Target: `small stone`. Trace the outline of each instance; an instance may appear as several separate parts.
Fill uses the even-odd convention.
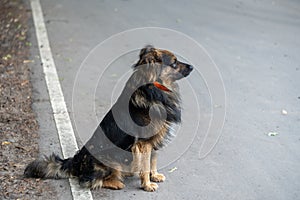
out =
[[[177,170],[177,167],[175,167],[171,169],[167,172],[172,173],[176,170]]]
[[[2,145],[10,145],[12,143],[8,141],[4,141],[3,140]]]
[[[282,114],[283,115],[287,115],[289,113],[284,109],[283,108],[281,112]]]
[[[279,134],[276,132],[270,132],[266,134],[269,136],[277,136]]]

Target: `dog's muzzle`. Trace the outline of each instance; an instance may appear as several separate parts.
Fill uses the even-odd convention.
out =
[[[188,76],[191,72],[193,70],[193,66],[191,65],[186,65],[186,67],[183,71],[182,73],[184,77]]]

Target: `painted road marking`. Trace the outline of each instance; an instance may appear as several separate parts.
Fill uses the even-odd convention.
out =
[[[31,0],[31,5],[34,23],[40,54],[42,64],[49,95],[54,117],[62,151],[64,158],[73,157],[78,148],[76,140],[66,105],[58,77],[49,42],[46,27],[44,21],[41,5],[39,0]],[[92,195],[90,190],[86,189],[79,188],[78,182],[73,179],[69,179],[71,190],[72,195],[74,200],[93,200]]]

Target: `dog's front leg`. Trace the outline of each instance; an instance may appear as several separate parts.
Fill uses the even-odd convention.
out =
[[[152,145],[146,142],[139,141],[141,142],[137,142],[132,149],[133,151],[133,156],[137,158],[138,159],[134,159],[135,161],[139,160],[141,162],[139,163],[135,163],[135,165],[140,167],[139,171],[140,175],[141,183],[141,187],[146,191],[152,192],[158,189],[158,185],[155,183],[150,182],[150,168],[151,170],[150,164],[152,148]]]
[[[151,156],[151,172],[150,177],[151,181],[156,182],[161,182],[165,181],[165,177],[164,175],[157,172],[157,152],[153,150]]]

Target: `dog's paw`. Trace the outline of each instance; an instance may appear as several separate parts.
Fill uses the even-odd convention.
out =
[[[166,179],[164,175],[159,173],[155,173],[157,174],[151,174],[150,179],[152,180],[150,181],[157,182],[162,182],[166,180],[164,179]]]
[[[157,190],[158,189],[158,185],[155,183],[151,183],[147,184],[142,187],[145,191],[149,192],[153,192]]]
[[[103,184],[102,187],[105,188],[116,190],[119,190],[124,188],[125,186],[121,181],[117,180],[105,180],[104,182],[103,180]]]

